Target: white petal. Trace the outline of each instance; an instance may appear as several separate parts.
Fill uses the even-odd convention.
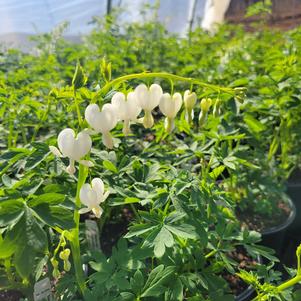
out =
[[[72,152],[72,158],[78,161],[81,158],[87,154],[88,154],[91,149],[92,145],[92,140],[90,136],[84,132],[80,132],[74,142],[74,146]]]
[[[126,110],[126,105],[125,96],[123,93],[119,92],[117,92],[117,94],[116,92],[112,98],[111,103],[115,108],[116,111],[118,115],[118,119],[123,121],[127,113]]]
[[[79,214],[83,214],[87,213],[93,209],[86,207],[84,208],[79,209],[78,213],[79,211]]]
[[[162,113],[166,116],[170,118],[175,118],[176,115],[180,109],[182,105],[182,97],[180,93],[175,93],[172,98],[171,95],[168,93],[164,93],[161,98],[160,101],[159,107]]]
[[[128,116],[127,115],[125,119],[130,119],[128,120],[134,121],[136,120],[138,115],[140,114],[142,110],[139,104],[135,93],[134,92],[130,92],[127,96],[127,100]]]
[[[99,106],[96,104],[89,104],[85,111],[85,118],[89,125],[95,130],[99,133],[100,132],[97,125],[98,124],[97,119],[98,115],[100,112]]]
[[[110,149],[113,149],[114,145],[113,139],[110,133],[108,132],[104,133],[103,133],[102,137],[102,141],[105,146]]]
[[[159,105],[160,99],[163,94],[163,92],[161,86],[157,84],[152,84],[150,87],[149,92],[150,90],[150,101],[153,107],[154,108]]]
[[[96,191],[95,193],[94,189],[93,191],[90,184],[84,183],[80,190],[80,197],[81,203],[89,207],[92,207],[98,204]]]
[[[89,135],[93,135],[97,134],[97,132],[91,129],[86,128],[81,132],[88,134]]]
[[[173,100],[175,104],[174,108],[175,110],[175,116],[178,113],[181,108],[183,102],[182,97],[183,96],[179,93],[175,93],[173,96]]]
[[[146,85],[145,84],[141,84],[137,86],[134,91],[136,97],[138,101],[139,106],[143,109],[148,109],[149,111],[150,103],[150,97],[148,89]],[[151,108],[150,110],[152,110]]]
[[[58,157],[63,157],[63,156],[59,150],[59,149],[54,146],[49,146],[49,148],[52,153],[53,154]]]
[[[149,89],[143,84],[139,84],[141,85],[137,86],[134,92],[138,102],[139,106],[144,110],[148,111],[152,111],[159,104],[161,96],[162,96],[163,92],[161,87],[157,84],[152,84]]]
[[[86,109],[85,113],[85,117],[90,126],[95,130],[102,133],[107,132],[114,128],[116,126],[118,119],[118,112],[117,112],[115,107],[111,104],[105,104],[102,109],[102,111],[99,111],[99,107],[95,104],[90,104]]]
[[[104,185],[103,181],[99,178],[94,178],[91,183],[92,189],[96,192],[98,200],[102,199],[103,197],[104,189]]]
[[[105,201],[108,197],[110,195],[110,191],[106,191],[102,198],[101,203]]]
[[[87,167],[93,167],[94,165],[95,164],[91,161],[87,160],[79,160],[78,162],[83,165]]]
[[[74,165],[74,160],[72,159],[70,159],[70,163],[68,167],[66,168],[66,172],[70,174],[71,175],[73,175],[76,171],[76,169]]]
[[[92,208],[92,211],[97,218],[100,218],[103,212],[103,210],[100,206],[96,206]]]
[[[73,130],[69,128],[68,128],[61,131],[58,136],[58,146],[62,154],[67,157],[71,157],[73,151],[75,138],[75,134]]]

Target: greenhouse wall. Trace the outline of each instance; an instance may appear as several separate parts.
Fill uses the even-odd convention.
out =
[[[272,13],[272,19],[276,21],[287,18],[296,18],[300,17],[301,13],[301,0],[273,0]],[[244,15],[248,6],[260,1],[262,0],[231,0],[231,3],[226,15],[227,19],[231,21],[240,21],[244,19]]]

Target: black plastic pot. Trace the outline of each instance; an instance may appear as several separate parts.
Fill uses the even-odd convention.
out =
[[[296,216],[296,208],[292,200],[288,199],[289,205],[290,209],[291,207],[291,212],[286,221],[279,225],[270,228],[265,230],[261,233],[262,235],[262,240],[261,244],[270,248],[274,249],[276,253],[276,256],[281,259],[282,257],[284,246],[284,242],[286,234],[288,229],[294,221]]]
[[[235,301],[248,301],[252,299],[254,297],[255,291],[250,285],[247,289],[237,296],[235,297]]]
[[[301,180],[298,184],[298,182],[289,182],[287,185],[287,192],[294,204],[296,209],[296,214],[297,216],[301,216]],[[300,234],[301,230],[301,220],[300,218],[296,218],[298,219],[295,219],[291,225],[290,224],[289,231],[293,234]]]

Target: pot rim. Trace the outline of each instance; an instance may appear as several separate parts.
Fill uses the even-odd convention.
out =
[[[291,207],[291,211],[288,217],[284,222],[280,224],[269,228],[262,231],[261,234],[263,235],[267,235],[276,233],[281,231],[285,229],[292,224],[292,223],[295,219],[296,215],[296,208],[291,198],[289,198],[287,199],[290,209]]]
[[[253,287],[252,286],[248,286],[246,290],[245,290],[237,296],[235,296],[235,301],[244,301],[248,299],[246,298],[249,298],[254,292],[255,291]]]

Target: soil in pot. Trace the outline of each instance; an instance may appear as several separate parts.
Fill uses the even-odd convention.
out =
[[[3,290],[5,291],[0,291],[0,301],[19,301],[23,296],[19,291],[13,290]]]
[[[288,202],[279,201],[277,205],[278,210],[274,213],[272,217],[268,217],[260,214],[259,213],[255,213],[251,210],[247,211],[247,210],[242,211],[239,209],[237,209],[237,217],[241,222],[243,226],[248,228],[248,229],[257,231],[262,234],[262,240],[261,244],[275,250],[277,256],[281,259],[283,254],[283,248],[285,235],[288,228],[294,220],[296,215],[296,209],[292,201],[288,199]]]
[[[236,275],[235,275],[226,272],[221,275],[229,284],[230,289],[233,295],[235,295],[235,301],[244,301],[251,300],[251,298],[254,294],[254,290],[240,278]],[[230,258],[238,263],[238,269],[243,269],[249,271],[253,269],[258,264],[259,260],[256,260],[248,255],[244,248],[239,247],[234,251],[232,251],[229,255]]]

